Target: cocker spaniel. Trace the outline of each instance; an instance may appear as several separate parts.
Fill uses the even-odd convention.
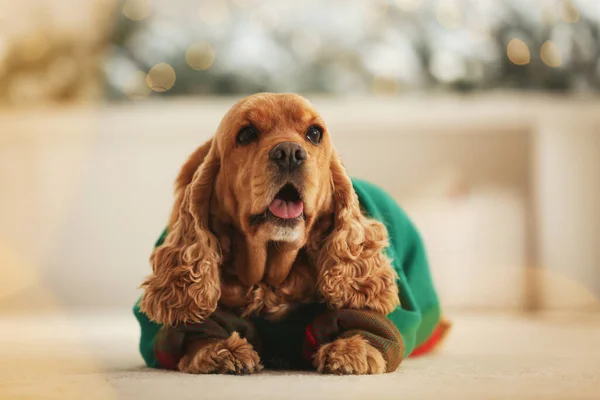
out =
[[[399,306],[398,275],[386,253],[388,234],[383,223],[364,214],[351,180],[334,148],[326,124],[308,100],[297,95],[261,93],[242,99],[227,112],[213,137],[194,151],[182,167],[176,182],[176,198],[164,238],[151,255],[152,274],[145,280],[139,308],[152,322],[181,333],[168,338],[182,343],[175,369],[192,373],[226,373],[255,372],[262,368],[263,348],[269,344],[252,336],[246,328],[230,328],[224,333],[211,336],[205,332],[229,325],[228,315],[248,323],[258,318],[277,324],[306,305],[320,304],[328,310],[361,310],[383,318]],[[351,328],[350,333],[336,337],[328,343],[318,343],[310,354],[312,366],[320,372],[344,374],[373,374],[395,369],[399,361],[390,361],[369,337]],[[199,328],[202,333],[190,340],[192,327]],[[400,336],[392,325],[391,341]]]

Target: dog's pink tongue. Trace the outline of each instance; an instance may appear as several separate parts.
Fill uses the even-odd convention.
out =
[[[297,218],[302,214],[303,210],[303,201],[287,201],[279,199],[274,199],[270,205],[269,204],[269,209],[273,215],[279,218],[286,219],[293,219]]]

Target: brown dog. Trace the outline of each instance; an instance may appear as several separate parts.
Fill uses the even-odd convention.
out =
[[[226,114],[213,138],[195,151],[183,166],[176,182],[176,199],[164,244],[156,248],[151,257],[153,273],[145,282],[141,308],[152,320],[165,325],[201,322],[219,306],[237,309],[244,315],[260,314],[270,319],[279,319],[299,304],[322,301],[334,309],[368,309],[386,315],[398,305],[398,289],[395,283],[396,274],[385,254],[387,231],[382,223],[364,216],[349,178],[332,145],[330,134],[320,116],[306,99],[292,94],[257,94],[241,100]],[[250,371],[260,368],[258,356],[244,339],[235,334],[228,339],[194,344],[178,366],[186,372],[219,372],[231,370],[227,365],[243,365]],[[321,347],[315,358],[317,370],[330,371],[340,362],[356,373],[383,373],[383,360],[376,349],[359,336],[334,341]],[[224,348],[233,359],[218,361]]]

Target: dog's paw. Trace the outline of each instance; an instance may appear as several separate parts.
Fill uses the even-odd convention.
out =
[[[314,357],[313,363],[318,372],[326,374],[346,375],[381,374],[385,372],[386,368],[386,363],[379,351],[372,346],[363,338],[359,334],[351,337],[338,339],[333,342],[321,346]]]
[[[197,374],[209,374],[213,373],[224,374],[248,374],[260,371],[263,368],[260,362],[260,358],[257,353],[244,337],[242,339],[236,331],[228,339],[207,343],[193,349],[181,359],[178,365],[179,370],[183,372]]]

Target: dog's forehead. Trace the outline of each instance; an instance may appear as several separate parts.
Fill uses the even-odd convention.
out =
[[[306,98],[294,94],[261,94],[248,97],[240,102],[236,114],[247,121],[255,124],[271,126],[274,124],[289,123],[297,123],[304,124],[319,117],[317,112]]]

